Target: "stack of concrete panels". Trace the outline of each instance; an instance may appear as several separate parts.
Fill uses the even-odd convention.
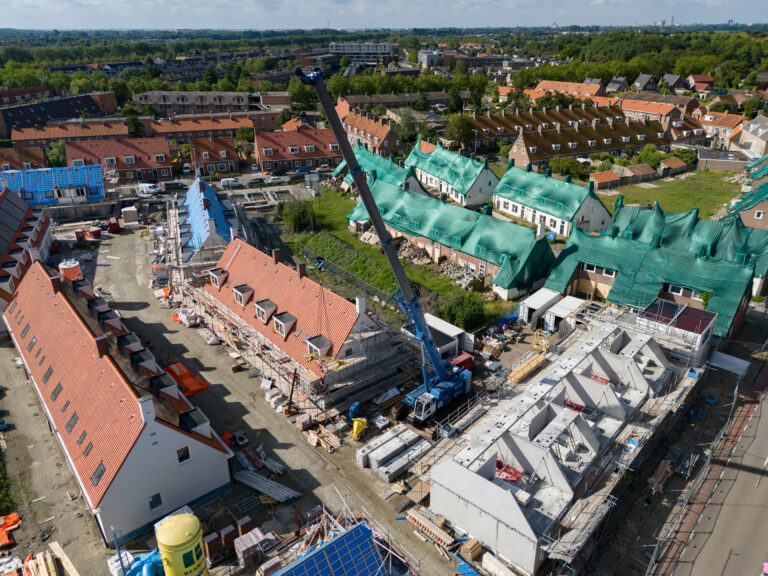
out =
[[[431,446],[427,440],[423,439],[419,440],[398,454],[382,466],[378,467],[377,472],[381,478],[390,483],[406,470],[412,463],[420,458]]]
[[[408,429],[404,424],[398,424],[392,429],[373,440],[363,447],[357,450],[356,455],[356,459],[358,466],[365,468],[369,466],[369,454],[385,444]]]
[[[408,429],[374,451],[369,454],[370,467],[376,471],[387,462],[393,459],[419,440],[420,436],[411,430]]]

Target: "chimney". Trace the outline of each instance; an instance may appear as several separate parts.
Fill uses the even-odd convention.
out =
[[[506,108],[502,108],[502,109],[501,113],[502,117],[506,117]]]
[[[477,118],[476,110],[473,110],[472,116],[474,120],[475,119]]]
[[[557,133],[561,133],[561,123],[559,122],[555,122],[555,128],[557,132]]]
[[[556,105],[556,112],[559,113],[560,111],[560,105],[558,105],[560,104]]]
[[[145,423],[151,422],[155,420],[155,413],[152,396],[148,394],[147,396],[143,396],[138,399],[139,404],[141,411],[142,422]]]
[[[614,119],[611,115],[608,119],[608,123],[610,128],[613,129],[614,127]]]
[[[537,128],[539,135],[542,135],[543,131],[542,125],[540,123]]]
[[[515,116],[519,116],[520,113],[518,108],[516,108],[515,111]]]
[[[297,277],[299,281],[306,276],[306,264],[302,262],[297,264]]]
[[[57,275],[50,278],[52,288],[54,293],[60,292],[61,288],[62,275]]]
[[[356,296],[356,314],[359,316],[364,315],[366,311],[365,295],[361,294]]]
[[[573,109],[573,104],[571,104],[573,103],[569,104],[569,111],[571,111],[572,113]]]
[[[105,356],[109,351],[109,346],[108,337],[107,333],[97,337],[93,341],[96,343],[98,354],[100,358]]]
[[[547,115],[547,108],[545,105],[542,109],[543,114]]]
[[[409,189],[409,184],[407,179],[405,179],[401,184],[401,189],[404,191],[408,191]]]
[[[594,188],[595,184],[594,180],[590,180],[588,183],[588,190],[590,193],[594,192]],[[618,208],[618,205],[617,206]]]
[[[565,182],[567,183],[571,183],[572,182],[572,178],[570,174],[567,174],[565,178]]]
[[[531,106],[529,109],[529,114],[531,114],[532,115],[534,111],[534,108]]]
[[[582,110],[586,110],[586,103],[582,101]]]
[[[274,249],[272,252],[273,261],[273,265],[276,265],[281,262],[281,256],[280,249]]]
[[[595,130],[597,129],[598,121],[597,117],[592,120],[592,129]]]

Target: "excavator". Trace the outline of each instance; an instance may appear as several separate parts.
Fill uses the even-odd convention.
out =
[[[471,386],[471,372],[458,366],[451,366],[442,359],[431,334],[422,310],[411,284],[399,259],[391,237],[377,208],[365,175],[355,157],[322,76],[322,71],[318,68],[307,74],[300,68],[296,68],[296,74],[302,83],[313,88],[325,114],[356,187],[379,239],[380,244],[397,281],[398,290],[394,298],[404,316],[413,322],[414,336],[427,360],[422,362],[422,383],[406,396],[405,402],[413,410],[412,415],[415,422],[426,423],[454,400],[469,393]]]

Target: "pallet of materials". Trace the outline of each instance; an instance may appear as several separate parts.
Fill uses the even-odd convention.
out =
[[[285,503],[302,495],[301,493],[291,489],[264,476],[255,472],[244,470],[234,472],[233,476],[235,480],[257,491],[270,497],[279,502]]]
[[[542,366],[546,362],[546,358],[543,354],[537,353],[526,360],[512,370],[508,376],[508,380],[513,383],[519,383],[526,377],[532,374]]]
[[[398,454],[382,466],[378,467],[377,472],[382,479],[389,483],[398,477],[426,452],[431,448],[431,444],[425,439],[419,439],[419,440]]]
[[[428,537],[439,546],[447,549],[450,545],[454,543],[454,538],[449,535],[446,531],[432,522],[429,517],[424,515],[420,509],[411,508],[407,513],[407,518],[418,530]]]

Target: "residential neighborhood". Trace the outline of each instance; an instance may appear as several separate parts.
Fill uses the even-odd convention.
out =
[[[470,7],[377,5],[364,0],[353,6],[174,6],[111,7],[110,22],[93,3],[43,9],[11,3],[0,40],[0,362],[5,368],[0,390],[0,575],[227,576],[455,576],[691,576],[768,574],[764,532],[767,361],[768,231],[768,50],[756,0],[707,7],[579,2],[516,6],[513,27],[499,23],[500,7],[483,0]]]

